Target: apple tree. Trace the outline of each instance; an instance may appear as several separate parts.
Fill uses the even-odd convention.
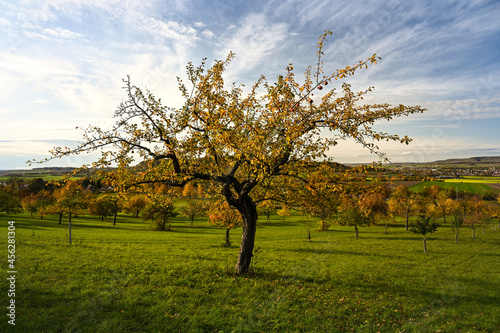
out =
[[[339,140],[351,138],[372,152],[382,155],[376,141],[395,141],[408,144],[411,138],[376,131],[373,126],[377,120],[387,120],[425,111],[421,106],[392,105],[385,103],[367,104],[363,99],[373,88],[357,92],[344,80],[360,70],[376,63],[379,57],[374,55],[339,70],[326,72],[323,66],[323,46],[331,31],[327,31],[319,38],[315,66],[307,68],[301,84],[296,80],[293,65],[287,64],[284,74],[272,82],[262,75],[250,88],[235,84],[228,86],[222,77],[234,56],[231,52],[225,60],[216,61],[208,70],[204,59],[199,66],[187,64],[187,81],[178,78],[180,91],[185,100],[180,108],[167,107],[149,91],[133,85],[129,77],[124,80],[125,97],[115,113],[116,123],[109,131],[92,125],[84,130],[83,142],[76,147],[59,147],[52,150],[53,158],[96,151],[102,151],[101,157],[88,167],[108,167],[116,164],[114,180],[128,187],[139,187],[159,183],[174,187],[182,187],[191,182],[199,183],[204,181],[216,186],[229,205],[240,213],[242,220],[242,237],[236,268],[238,274],[245,274],[250,267],[257,229],[257,203],[272,198],[274,189],[281,191],[288,183],[299,181],[307,183],[307,175],[314,161],[323,161]],[[140,169],[130,168],[139,160],[146,160]]]

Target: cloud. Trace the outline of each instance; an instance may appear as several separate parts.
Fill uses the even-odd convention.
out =
[[[288,23],[277,23],[271,22],[264,14],[252,13],[242,19],[236,27],[227,32],[221,41],[219,46],[221,51],[217,53],[218,57],[225,58],[230,51],[236,52],[236,58],[232,65],[230,71],[239,72],[249,71],[261,66],[264,63],[275,59],[269,59],[270,55],[277,53],[286,43],[286,38],[288,35]]]
[[[73,39],[80,38],[84,37],[84,35],[71,31],[70,30],[58,27],[58,28],[53,29],[49,28],[42,29],[42,33],[46,35],[54,38],[65,39]]]

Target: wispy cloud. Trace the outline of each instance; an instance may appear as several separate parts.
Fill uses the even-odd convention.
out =
[[[281,23],[270,22],[265,14],[251,13],[242,19],[237,26],[229,30],[225,35],[220,42],[220,46],[221,52],[218,52],[218,57],[223,58],[232,50],[238,56],[231,67],[231,71],[241,72],[252,71],[256,68],[262,68],[262,64],[274,60],[269,58],[271,54],[279,52],[286,42],[285,40],[288,35],[288,24],[283,22]]]

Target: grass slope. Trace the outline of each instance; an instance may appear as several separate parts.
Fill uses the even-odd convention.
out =
[[[274,215],[269,224],[262,218],[262,227],[258,229],[252,272],[246,276],[237,276],[232,273],[239,247],[223,248],[224,230],[208,226],[204,219],[197,219],[193,227],[189,227],[189,221],[180,217],[173,222],[171,232],[152,232],[147,222],[120,215],[116,226],[92,217],[76,218],[73,224],[73,246],[68,245],[67,222],[59,226],[55,217],[42,220],[25,215],[9,216],[0,213],[1,245],[0,266],[7,272],[7,221],[16,220],[16,267],[18,271],[16,285],[16,332],[319,332],[353,331],[358,332],[456,332],[497,331],[500,326],[500,230],[489,228],[472,241],[470,229],[462,229],[460,244],[454,244],[454,237],[448,226],[443,226],[428,238],[429,253],[423,254],[422,237],[404,231],[402,223],[391,225],[387,235],[382,227],[361,228],[359,240],[355,238],[353,228],[334,226],[329,232],[313,232],[312,242],[307,242],[307,233],[303,222],[308,219],[296,215],[285,219]],[[1,279],[1,302],[5,311],[8,287],[6,279]],[[233,243],[238,243],[242,228],[231,231]],[[6,332],[11,329],[5,316],[0,325],[0,331]]]
[[[455,190],[476,193],[481,195],[487,192],[492,192],[496,193],[500,192],[500,191],[494,189],[485,183],[485,181],[479,182],[479,183],[474,181],[456,182],[428,181],[424,181],[409,187],[410,190],[414,192],[419,192],[425,187],[429,187],[433,185],[436,185],[442,188],[446,189],[451,188]]]

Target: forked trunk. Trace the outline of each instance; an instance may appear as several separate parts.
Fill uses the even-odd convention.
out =
[[[241,215],[243,220],[242,235],[239,255],[238,257],[238,261],[235,268],[238,275],[244,274],[248,272],[253,254],[257,224],[258,215],[256,205],[250,197],[246,197],[239,200],[237,208]]]

